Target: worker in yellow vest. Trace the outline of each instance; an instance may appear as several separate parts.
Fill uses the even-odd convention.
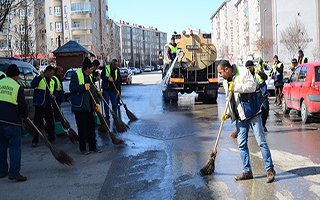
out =
[[[52,78],[54,74],[54,66],[48,65],[44,71],[44,72],[34,78],[31,83],[31,87],[34,88],[33,100],[33,104],[35,108],[34,123],[40,130],[44,128],[43,119],[45,119],[46,123],[45,130],[48,135],[48,140],[53,143],[55,140],[54,119],[52,101],[53,95],[55,84],[54,80]],[[32,143],[32,147],[37,147],[39,142],[39,135],[36,133],[34,133]]]
[[[8,176],[10,180],[22,181],[26,181],[28,177],[25,177],[20,174],[21,162],[21,125],[22,123],[21,118],[27,118],[28,116],[27,104],[25,99],[24,92],[23,88],[17,82],[19,75],[19,70],[17,65],[13,64],[8,67],[7,73],[7,77],[0,80],[0,145],[0,178],[4,178]],[[11,159],[7,159],[7,150],[9,147],[9,154],[10,158]],[[10,161],[10,167],[8,167],[8,160]]]
[[[95,126],[94,113],[96,109],[100,113],[100,105],[98,104],[95,105],[90,96],[90,93],[87,91],[90,91],[94,97],[96,102],[100,102],[99,101],[96,90],[93,84],[92,77],[91,75],[94,69],[94,68],[89,58],[86,57],[83,62],[82,70],[78,70],[72,75],[69,88],[71,93],[70,100],[72,105],[71,109],[75,116],[79,137],[79,149],[82,155],[86,155],[90,153],[96,152],[100,153],[102,151],[96,147],[96,143]],[[87,142],[89,147],[89,151],[87,151]]]
[[[119,63],[117,59],[113,59],[110,65],[108,63],[106,66],[102,71],[101,75],[102,83],[103,96],[105,100],[109,103],[110,100],[112,106],[112,110],[117,114],[118,114],[117,110],[118,106],[118,96],[120,95],[121,89],[121,81],[120,70],[118,69]],[[110,123],[109,111],[109,107],[105,104],[105,113],[107,122]]]
[[[298,64],[308,63],[308,59],[304,56],[304,52],[300,49],[298,52]]]

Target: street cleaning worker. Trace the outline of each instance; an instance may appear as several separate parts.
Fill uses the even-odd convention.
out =
[[[89,58],[86,57],[83,62],[82,70],[78,70],[72,75],[70,83],[69,89],[71,93],[70,100],[72,105],[71,109],[75,116],[79,137],[79,149],[82,154],[86,155],[93,152],[103,152],[97,148],[96,143],[95,125],[94,114],[95,110],[100,111],[100,104],[94,104],[88,91],[90,91],[94,97],[97,103],[98,99],[95,87],[94,87],[90,76],[92,73],[94,68]],[[87,151],[87,147],[86,142],[89,146],[89,151]]]
[[[121,79],[120,70],[118,69],[119,63],[117,59],[113,59],[110,65],[108,63],[106,66],[102,71],[101,75],[102,83],[102,88],[103,92],[102,93],[104,98],[110,106],[109,102],[110,100],[112,106],[112,110],[117,114],[118,114],[117,110],[118,106],[118,99],[121,92]],[[109,108],[106,104],[105,106],[105,110],[106,120],[109,125],[110,123]]]
[[[294,72],[298,65],[298,62],[296,58],[293,58],[291,61],[292,65],[289,67],[291,71],[290,77],[293,72]]]
[[[54,74],[54,66],[48,65],[44,71],[44,72],[34,78],[31,83],[31,87],[34,88],[33,100],[33,104],[35,108],[34,123],[40,131],[44,128],[44,118],[46,123],[45,130],[48,135],[48,140],[53,143],[55,140],[54,115],[52,101],[55,84],[54,80],[52,78]],[[32,147],[38,147],[39,137],[38,133],[33,133]]]
[[[178,48],[177,42],[176,44],[175,42],[175,38],[173,37],[172,36],[171,41],[168,46],[169,46],[169,47],[167,51],[167,55],[170,60],[170,63],[173,62],[174,58],[175,59]]]
[[[8,176],[10,180],[22,181],[26,181],[27,177],[20,175],[21,163],[21,123],[21,118],[27,118],[28,116],[27,104],[25,99],[23,87],[18,84],[17,81],[19,77],[19,70],[17,65],[13,64],[8,67],[7,73],[7,77],[0,80],[0,145],[0,178],[4,178]],[[10,166],[8,172],[8,167],[7,150],[9,147],[9,154]]]
[[[247,61],[245,65],[248,70],[250,71],[254,78],[256,82],[256,92],[259,98],[262,105],[261,106],[261,114],[263,130],[264,132],[268,132],[267,128],[266,127],[266,123],[269,113],[269,105],[267,87],[265,82],[268,78],[263,69],[265,68],[261,68],[259,65],[255,67],[253,61],[249,60],[250,61]],[[231,135],[232,138],[237,138],[237,135],[238,133],[236,129]]]
[[[61,106],[61,104],[64,100],[64,94],[62,82],[63,76],[63,71],[62,67],[58,66],[55,68],[54,69],[54,74],[52,78],[54,81],[55,82],[53,95],[54,95],[59,106]]]
[[[227,112],[220,118],[223,121],[230,117],[232,122],[236,121],[236,126],[238,133],[237,141],[239,146],[240,154],[243,165],[243,171],[240,175],[235,177],[236,181],[251,179],[253,178],[250,162],[250,158],[248,144],[248,136],[249,128],[251,127],[263,157],[265,170],[267,171],[267,183],[273,182],[275,178],[275,173],[270,151],[265,138],[262,128],[262,122],[260,112],[260,108],[261,104],[256,92],[256,82],[250,71],[244,68],[233,66],[226,59],[219,62],[217,69],[220,76],[225,79],[223,85],[227,95],[232,95],[231,98],[230,105],[228,105]]]

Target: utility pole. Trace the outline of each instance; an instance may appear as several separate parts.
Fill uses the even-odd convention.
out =
[[[27,13],[28,9],[26,8],[28,8],[27,1],[25,1],[25,11],[24,15],[25,13],[24,20],[24,45],[25,45],[24,48],[24,61],[27,61],[28,45],[28,22]]]

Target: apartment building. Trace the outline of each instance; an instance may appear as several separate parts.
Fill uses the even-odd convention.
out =
[[[248,59],[261,57],[267,61],[272,62],[273,55],[278,54],[282,61],[289,63],[292,57],[296,57],[299,48],[303,49],[310,61],[320,59],[319,38],[320,4],[318,0],[310,0],[304,3],[298,0],[291,1],[279,0],[226,0],[211,17],[213,41],[219,50],[218,57],[228,59],[228,58],[234,63],[243,64]],[[289,26],[293,27],[297,19],[305,28],[305,33],[301,31],[301,41],[289,50],[288,47],[288,40],[283,34]],[[294,29],[302,30],[302,27],[295,27]],[[294,43],[293,38],[289,42]]]
[[[139,67],[151,65],[157,65],[159,58],[159,53],[163,51],[164,46],[167,42],[167,33],[158,30],[152,27],[146,28],[143,26],[135,24],[130,25],[128,22],[121,21],[118,24],[120,28],[120,32],[121,38],[120,37],[121,50],[121,54],[122,62],[129,61],[129,66],[135,66]]]
[[[109,41],[104,43],[107,46],[103,49],[106,49],[104,58],[109,62],[113,59],[116,59],[121,60],[121,48],[120,41],[121,36],[120,31],[120,26],[118,26],[116,22],[115,22],[111,19],[110,18],[107,22],[107,26],[108,30],[107,37]]]
[[[108,39],[106,38],[109,32],[107,24],[108,18],[108,4],[107,0],[98,1],[82,0],[73,0],[69,1],[55,0],[46,0],[45,8],[46,16],[47,44],[47,51],[51,52],[57,48],[59,44],[59,37],[62,44],[70,40],[75,40],[97,56],[101,57],[108,48]]]
[[[39,54],[46,51],[45,24],[44,4],[45,0],[26,0],[26,1],[8,14],[7,19],[4,25],[2,32],[0,32],[0,56],[13,56],[22,57],[26,56],[28,58],[35,57],[39,57]],[[12,4],[15,4],[19,1],[16,1]]]

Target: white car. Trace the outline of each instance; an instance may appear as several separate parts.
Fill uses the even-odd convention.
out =
[[[144,72],[151,72],[152,70],[150,66],[146,66],[144,69]]]
[[[82,69],[80,68],[69,68],[71,69],[67,70],[64,76],[62,83],[64,91],[65,99],[66,99],[70,96],[70,92],[69,88],[71,77],[75,72],[76,71]]]

